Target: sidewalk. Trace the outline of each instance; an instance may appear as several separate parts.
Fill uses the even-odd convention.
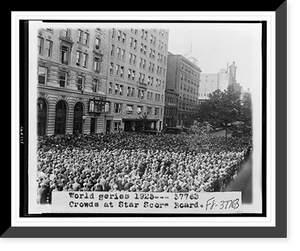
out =
[[[242,197],[243,203],[252,203],[252,154],[251,152],[247,160],[243,163],[236,180],[232,180],[229,184],[229,186],[224,190],[227,191],[242,191]]]

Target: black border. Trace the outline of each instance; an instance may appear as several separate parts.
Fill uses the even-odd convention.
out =
[[[286,41],[287,25],[287,4],[285,0],[276,10],[276,91],[276,170],[276,182],[277,186],[276,201],[276,227],[224,227],[220,228],[214,227],[179,227],[175,228],[171,227],[73,227],[13,227],[6,225],[3,233],[2,228],[2,237],[82,237],[90,238],[95,237],[101,237],[105,238],[110,237],[114,238],[123,237],[141,237],[164,238],[172,237],[183,238],[188,238],[203,237],[207,238],[248,237],[260,238],[273,237],[286,237],[287,231],[287,224],[286,226],[287,214],[286,204],[287,202],[287,190],[286,146],[286,134],[287,130],[286,125],[286,113],[287,73],[286,69],[287,63],[286,59],[287,45]],[[20,161],[26,160],[26,151],[24,146],[21,150],[21,156]],[[20,46],[24,46],[24,42],[20,36]],[[21,124],[25,125],[24,122],[24,117],[21,117]],[[21,69],[25,61],[24,59],[20,64]],[[11,210],[7,213],[1,215],[11,215]],[[20,111],[25,108],[21,104]],[[25,131],[26,136],[24,139],[28,136],[28,131]],[[29,114],[24,114],[27,119]]]
[[[28,211],[28,170],[28,154],[29,134],[28,130],[29,110],[29,78],[28,74],[29,70],[29,39],[29,21],[20,22],[20,28],[19,32],[20,42],[19,46],[20,56],[20,61],[19,65],[20,69],[20,106],[19,104],[20,112],[20,128],[24,133],[24,138],[20,140],[20,170],[19,168],[20,176],[20,191],[19,189],[20,197],[20,205],[19,212],[20,216],[25,214],[24,212]]]

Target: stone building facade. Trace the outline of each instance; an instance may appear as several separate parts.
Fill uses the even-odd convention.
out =
[[[145,114],[152,123],[153,129],[162,130],[164,107],[164,96],[166,77],[168,38],[168,31],[161,29],[127,29],[79,27],[66,27],[54,28],[40,28],[37,33],[37,44],[38,58],[36,83],[37,87],[37,125],[38,135],[50,135],[74,133],[98,133],[134,129],[134,121]]]

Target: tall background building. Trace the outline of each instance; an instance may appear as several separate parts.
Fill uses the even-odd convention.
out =
[[[168,41],[168,30],[160,29],[116,29],[76,27],[71,29],[67,26],[58,29],[48,28],[42,28],[38,30],[37,38],[38,52],[37,87],[38,91],[37,104],[38,135],[46,135],[76,133],[95,133],[134,130],[136,120],[143,115],[147,115],[153,129],[161,130],[163,125],[164,103],[164,96],[166,81],[166,76]]]
[[[226,90],[229,85],[233,85],[234,89],[241,92],[242,88],[238,82],[237,84],[236,77],[237,68],[234,61],[230,66],[227,62],[227,67],[226,69],[222,69],[217,73],[202,73],[200,77],[199,98],[198,96],[199,101],[197,102],[201,103],[208,99],[208,95],[218,89],[222,91]]]
[[[207,73],[201,73],[200,77],[199,92],[199,101],[202,102],[208,99],[208,94],[213,92],[219,88],[219,75],[218,73],[214,74],[214,73],[211,74]]]
[[[195,113],[197,108],[200,76],[201,69],[182,55],[174,55],[170,53],[168,55],[167,80],[167,92],[171,91],[178,94],[178,107],[177,122],[177,126],[184,126],[189,127],[193,123],[192,118]]]

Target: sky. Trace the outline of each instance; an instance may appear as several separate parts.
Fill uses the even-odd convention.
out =
[[[203,73],[217,73],[222,69],[226,69],[227,63],[231,64],[234,60],[237,67],[236,80],[243,86],[243,90],[250,88],[251,93],[256,86],[261,86],[261,25],[257,23],[241,23],[237,24],[229,23],[181,23],[174,25],[170,24],[169,31],[169,51],[173,54],[179,54],[184,55],[189,51],[192,45],[192,56],[198,60],[198,65],[201,69]]]

